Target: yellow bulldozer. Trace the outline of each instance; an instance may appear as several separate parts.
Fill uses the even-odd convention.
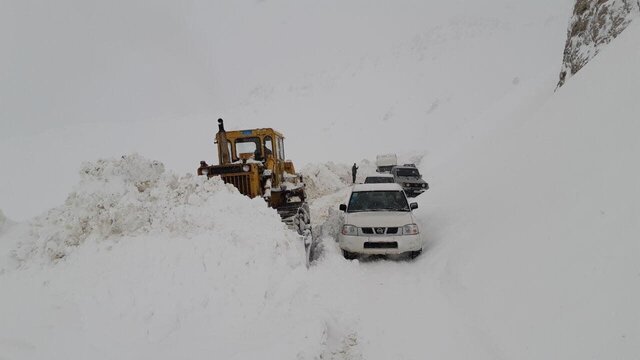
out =
[[[266,128],[232,131],[226,131],[224,127],[224,120],[218,119],[218,131],[215,137],[218,151],[218,165],[210,165],[202,160],[196,174],[209,177],[220,176],[225,183],[233,184],[241,193],[252,198],[263,197],[269,206],[277,210],[284,222],[294,229],[301,235],[305,237],[305,245],[310,246],[311,236],[310,215],[302,175],[296,173],[293,163],[285,158],[284,145],[284,137],[281,133],[270,128]]]

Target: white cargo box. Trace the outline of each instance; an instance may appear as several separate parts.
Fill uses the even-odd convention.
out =
[[[397,164],[397,158],[396,154],[385,154],[381,155],[377,155],[376,160],[376,165],[377,167],[381,167],[396,166]]]
[[[378,155],[376,158],[376,162],[377,172],[382,173],[386,173],[390,172],[393,167],[397,165],[397,158],[396,154],[381,154],[383,155]]]

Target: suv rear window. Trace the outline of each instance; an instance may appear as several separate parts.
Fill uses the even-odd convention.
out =
[[[394,183],[394,178],[392,177],[371,176],[370,176],[366,178],[364,182],[365,184],[376,183]]]
[[[409,205],[403,191],[391,190],[393,191],[365,191],[353,192],[349,201],[347,212],[383,211],[410,211]]]

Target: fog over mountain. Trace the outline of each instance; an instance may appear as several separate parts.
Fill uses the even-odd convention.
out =
[[[0,206],[10,218],[26,219],[61,201],[76,179],[80,161],[135,152],[161,160],[177,172],[193,172],[199,161],[216,159],[213,137],[216,118],[225,117],[229,130],[250,127],[275,127],[287,136],[287,155],[301,165],[315,161],[355,161],[384,152],[414,153],[455,151],[456,136],[465,136],[465,128],[475,123],[502,98],[530,83],[534,87],[552,87],[552,76],[557,73],[572,0],[515,1],[495,0],[481,4],[458,0],[437,2],[403,1],[391,3],[379,1],[323,2],[307,1],[175,2],[119,1],[111,2],[67,0],[52,2],[26,0],[4,2],[0,14],[2,53],[0,60],[0,159],[5,169],[0,176]]]

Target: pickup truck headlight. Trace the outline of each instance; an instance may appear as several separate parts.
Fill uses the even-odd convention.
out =
[[[404,183],[403,186],[406,187],[410,187],[411,184],[407,183]]]
[[[352,225],[343,225],[341,233],[343,234],[341,235],[356,236],[357,234],[357,227]]]
[[[422,183],[422,187],[425,188],[427,186],[425,182],[423,185]]]
[[[419,230],[417,225],[415,224],[408,224],[403,226],[403,234],[406,235],[415,235],[419,234]]]

